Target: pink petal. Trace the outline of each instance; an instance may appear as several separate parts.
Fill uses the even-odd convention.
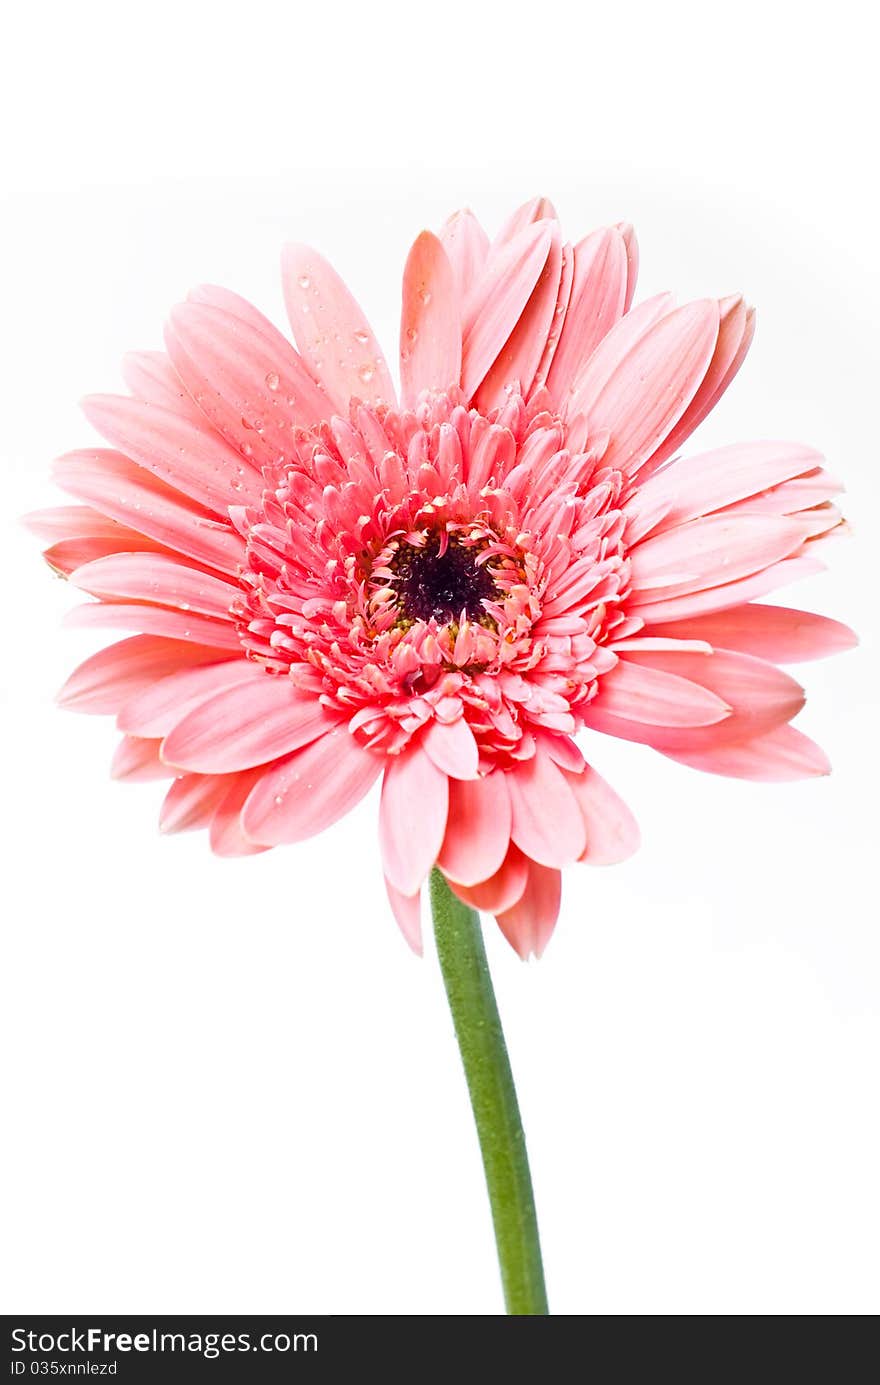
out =
[[[685,305],[660,319],[634,344],[597,392],[588,388],[591,369],[602,375],[604,342],[594,354],[578,386],[592,431],[609,430],[611,438],[602,463],[633,475],[668,435],[694,396],[710,364],[718,335],[719,307],[714,300],[703,300]]]
[[[165,762],[181,769],[202,773],[227,773],[251,768],[275,760],[316,740],[332,728],[338,719],[330,715],[314,694],[303,694],[287,676],[263,673],[257,678],[221,691],[202,702],[179,721],[162,743],[162,756]]]
[[[262,773],[250,794],[243,813],[243,829],[252,840],[269,845],[300,841],[316,835],[348,813],[364,797],[383,769],[386,758],[362,748],[346,729],[337,725],[325,735]]]
[[[159,819],[160,831],[167,834],[209,827],[215,811],[229,791],[231,780],[224,776],[188,774],[175,779],[164,798]]]
[[[639,251],[637,239],[633,226],[629,223],[624,222],[617,225],[617,229],[623,238],[626,250],[627,262],[627,283],[624,307],[624,313],[629,313],[636,289],[639,266]]]
[[[830,503],[822,503],[810,509],[798,509],[796,513],[789,515],[801,524],[812,548],[820,537],[832,538],[834,534],[847,531],[848,527],[839,507]],[[781,503],[777,509],[775,503],[776,497],[772,491],[763,497],[756,497],[725,509],[721,513],[727,516],[753,514],[788,513]],[[778,490],[785,490],[787,486],[782,486]]]
[[[669,754],[669,757],[693,768],[730,777],[769,782],[782,782],[829,774],[831,767],[822,749],[791,725],[783,725],[745,742]]]
[[[22,517],[23,526],[44,542],[54,542],[70,538],[111,536],[120,532],[120,525],[86,505],[48,507],[47,508],[29,513]]]
[[[56,482],[71,494],[89,502],[109,517],[196,561],[236,576],[244,559],[244,542],[228,522],[220,522],[154,477],[150,472],[118,453],[100,449],[90,452],[75,452],[58,459],[52,472]],[[119,542],[116,551],[125,551],[126,544]]]
[[[169,551],[153,541],[122,526],[117,526],[113,537],[86,537],[65,539],[44,550],[42,555],[48,566],[57,574],[69,579],[77,569],[97,560],[110,556],[122,550],[127,552],[162,553],[168,556],[173,556]]]
[[[193,644],[147,635],[137,635],[101,650],[87,659],[71,674],[58,695],[58,704],[69,709],[100,714],[115,714],[126,700],[177,670],[214,662],[218,657],[218,650]]]
[[[210,845],[215,854],[226,857],[237,857],[255,855],[267,849],[266,845],[256,843],[245,834],[243,827],[243,811],[261,771],[251,770],[231,777],[225,794],[216,808],[211,821],[209,835]]]
[[[539,750],[536,755],[506,775],[512,810],[511,838],[526,856],[544,866],[559,867],[577,859],[584,849],[586,842],[583,820],[565,775],[546,754]]]
[[[350,399],[357,398],[367,403],[396,404],[394,387],[379,345],[360,308],[335,270],[315,251],[306,246],[294,244],[286,246],[282,258],[284,295],[294,337],[304,360],[338,411],[347,417]]]
[[[583,815],[587,841],[580,860],[596,866],[616,864],[630,857],[640,846],[640,834],[636,821],[626,804],[597,772],[589,764],[581,773],[568,775],[567,780]]]
[[[720,301],[720,320],[718,338],[710,364],[702,381],[687,409],[652,458],[653,464],[672,456],[713,408],[734,378],[743,362],[754,333],[755,311],[748,309],[741,295],[734,295]]]
[[[766,568],[793,554],[806,538],[804,527],[796,520],[786,517],[751,515],[736,516],[712,515],[658,533],[635,547],[631,561],[632,589],[631,605],[634,609],[643,603],[652,604],[658,600],[732,582]]]
[[[524,396],[530,391],[543,355],[554,320],[563,266],[561,236],[557,222],[551,224],[551,237],[547,259],[534,288],[515,326],[480,385],[475,397],[475,405],[484,413],[504,403],[506,387],[517,385]]]
[[[172,777],[174,771],[160,761],[158,753],[159,741],[126,736],[119,744],[113,758],[110,775],[115,779],[136,782],[143,782]]]
[[[160,554],[118,553],[89,563],[76,570],[71,577],[72,584],[93,595],[109,599],[120,598],[174,607],[184,611],[192,611],[218,619],[229,619],[229,607],[240,595],[240,588],[199,570]]]
[[[405,939],[415,954],[420,957],[423,953],[421,926],[421,892],[408,896],[403,895],[386,878],[385,885],[392,911]]]
[[[512,844],[495,874],[476,885],[460,885],[450,879],[449,884],[460,900],[485,914],[499,914],[513,907],[521,898],[528,883],[529,862],[518,847]]]
[[[400,341],[400,365],[403,405],[412,408],[422,390],[444,390],[459,384],[461,367],[461,328],[459,296],[452,268],[441,243],[430,231],[423,231],[409,252],[404,272]]]
[[[731,710],[728,704],[707,689],[689,680],[684,670],[681,675],[638,663],[636,653],[631,653],[601,678],[597,695],[590,707],[607,714],[650,725],[688,727],[712,725],[725,719]]]
[[[758,494],[770,487],[813,470],[821,464],[821,454],[797,444],[777,442],[759,442],[748,444],[737,444],[694,456],[676,459],[642,483],[623,507],[632,519],[649,511],[662,514],[662,528],[671,528]]]
[[[511,844],[503,862],[494,875],[479,883],[469,887],[450,880],[451,887],[458,897],[471,907],[479,911],[497,914],[512,908],[522,896],[528,883],[530,863],[517,847]]]
[[[385,875],[404,895],[412,895],[418,890],[436,860],[443,841],[448,811],[448,779],[419,748],[388,758],[383,784],[380,811],[380,843]]]
[[[794,557],[773,564],[761,571],[739,581],[722,584],[718,586],[639,604],[637,609],[639,617],[651,628],[657,623],[675,622],[711,612],[732,608],[764,595],[788,583],[823,571],[824,563],[812,557]]]
[[[722,512],[728,515],[741,512],[796,515],[800,518],[807,518],[814,508],[822,508],[831,497],[843,490],[843,485],[821,467],[817,466],[809,471],[725,506]]]
[[[756,604],[745,604],[726,611],[716,612],[663,626],[653,626],[654,633],[677,639],[702,639],[717,648],[735,650],[777,663],[791,663],[828,656],[854,647],[858,641],[856,635],[845,625],[823,616],[790,608]]]
[[[707,654],[713,652],[711,643],[705,640],[672,638],[661,634],[639,635],[609,642],[607,648],[622,657],[631,652],[659,651],[674,651],[702,653]]]
[[[222,621],[187,612],[140,604],[113,603],[102,601],[74,608],[64,619],[64,625],[79,628],[119,628],[210,646],[215,650],[215,657],[219,658],[227,651],[240,654],[242,647],[235,628],[228,620]]]
[[[623,313],[627,286],[627,255],[623,236],[614,228],[601,228],[582,241],[574,248],[574,273],[570,298],[559,341],[547,382],[553,398],[560,402],[565,400],[582,367]]]
[[[513,907],[497,915],[497,922],[504,935],[524,961],[532,952],[540,958],[555,927],[561,901],[561,875],[558,871],[530,863],[528,884],[520,899]]]
[[[332,411],[327,397],[320,390],[291,344],[265,319],[253,310],[259,324],[209,303],[188,301],[174,308],[166,332],[166,345],[178,372],[207,419],[237,452],[258,467],[274,461],[291,446],[293,427],[309,428],[327,418]]]
[[[489,878],[500,868],[508,849],[512,814],[505,773],[496,771],[476,781],[451,781],[449,785],[449,808],[445,834],[437,863],[448,878],[466,886],[473,885]]]
[[[485,273],[475,285],[464,305],[463,317],[464,329],[462,356],[462,389],[470,399],[489,370],[517,323],[547,262],[553,235],[552,229],[544,222],[527,226],[502,250],[492,256]]]
[[[532,384],[533,393],[545,387],[558,347],[563,323],[564,324],[571,297],[574,273],[574,250],[570,243],[565,242],[561,248],[561,269],[556,301],[550,328]]]
[[[636,308],[619,319],[599,342],[568,386],[568,397],[555,390],[561,410],[571,418],[581,414],[620,368],[630,354],[644,339],[654,325],[672,314],[674,304],[670,293],[661,293],[640,303]]]
[[[195,708],[221,691],[244,683],[252,685],[269,676],[257,666],[241,656],[220,662],[203,663],[196,667],[182,666],[135,691],[119,708],[117,722],[120,730],[137,735],[164,738]]]
[[[582,753],[579,748],[569,736],[538,731],[536,738],[539,743],[550,757],[560,768],[579,774],[585,766],[585,761]]]
[[[150,404],[155,404],[188,418],[197,425],[204,427],[204,416],[189,394],[165,352],[151,351],[147,352],[132,352],[125,355],[122,361],[122,374],[128,389],[135,398]]]
[[[428,756],[443,773],[456,780],[476,780],[478,775],[479,753],[473,733],[463,716],[454,722],[445,724],[435,720],[429,722],[421,738],[421,745]]]
[[[207,422],[200,426],[168,409],[134,399],[107,395],[90,397],[83,401],[84,412],[95,428],[116,447],[165,482],[224,518],[230,505],[259,504],[263,488],[261,476],[215,434]]]
[[[493,255],[512,241],[524,230],[540,220],[558,221],[558,217],[552,202],[545,197],[539,196],[528,200],[514,211],[503,224],[492,244],[491,251]]]
[[[747,655],[720,650],[708,655],[683,653],[647,653],[630,656],[661,671],[675,673],[710,690],[733,709],[729,717],[713,725],[674,728],[628,720],[604,711],[599,698],[585,708],[582,715],[586,725],[602,732],[649,745],[668,753],[684,753],[752,738],[792,719],[803,706],[804,690],[789,676],[773,665]]]
[[[458,288],[459,301],[463,302],[483,271],[489,249],[488,237],[475,216],[468,208],[453,214],[446,222],[440,232],[439,237],[453,270]]]

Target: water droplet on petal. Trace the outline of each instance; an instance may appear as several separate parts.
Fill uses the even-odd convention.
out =
[[[427,306],[431,301],[432,296],[430,291],[424,288],[419,291],[419,297],[423,305]]]
[[[298,284],[302,289],[308,289],[311,284],[311,280],[308,274],[299,275]]]
[[[365,384],[369,384],[375,374],[375,369],[373,365],[369,364],[366,364],[359,369],[358,374],[361,381]]]
[[[280,380],[279,375],[273,371],[266,374],[265,381],[267,386],[270,391],[275,391],[279,388]]]
[[[359,330],[354,332],[354,338],[357,343],[364,345],[370,341],[369,333],[363,330]]]

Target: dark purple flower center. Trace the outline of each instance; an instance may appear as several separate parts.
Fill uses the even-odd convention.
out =
[[[435,620],[439,624],[460,620],[462,612],[472,621],[486,620],[483,601],[497,599],[498,592],[487,562],[477,563],[481,548],[472,544],[467,546],[450,541],[441,554],[439,538],[431,535],[423,547],[402,545],[395,563],[396,587],[401,614],[410,622]]]

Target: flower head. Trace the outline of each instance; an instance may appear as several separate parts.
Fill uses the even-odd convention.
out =
[[[543,199],[517,211],[491,245],[469,211],[418,237],[404,268],[399,400],[377,341],[344,284],[315,251],[291,246],[283,260],[285,294],[297,350],[252,306],[225,289],[201,288],[171,314],[166,353],[134,354],[125,363],[130,396],[90,398],[85,413],[114,448],[74,452],[57,462],[57,481],[84,504],[34,516],[35,527],[52,539],[48,562],[98,600],[79,609],[80,623],[137,631],[83,663],[62,691],[66,706],[114,714],[124,735],[114,766],[120,778],[171,777],[160,820],[165,831],[205,826],[218,854],[245,854],[311,837],[350,810],[381,777],[380,843],[390,900],[408,940],[418,946],[420,887],[436,862],[461,898],[492,914],[520,954],[543,950],[559,911],[560,868],[571,862],[612,863],[630,855],[639,838],[629,810],[584,758],[573,738],[585,728],[642,743],[696,768],[753,779],[787,779],[827,772],[824,754],[789,724],[804,702],[801,687],[775,665],[844,649],[853,636],[837,622],[754,600],[817,567],[821,540],[841,522],[831,498],[839,488],[810,448],[762,441],[681,459],[678,449],[732,381],[749,347],[755,319],[740,297],[675,305],[667,294],[632,307],[637,255],[631,227],[602,228],[572,247]]]

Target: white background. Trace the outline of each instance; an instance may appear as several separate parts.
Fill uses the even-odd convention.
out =
[[[53,692],[97,640],[59,628],[74,595],[46,571],[16,516],[54,501],[46,473],[53,454],[94,441],[75,404],[82,393],[119,388],[118,358],[126,348],[159,346],[166,309],[201,279],[229,284],[283,323],[276,261],[284,238],[310,239],[337,263],[393,355],[403,254],[417,231],[469,202],[493,230],[510,207],[539,191],[554,197],[572,239],[605,220],[633,219],[642,242],[642,294],[670,287],[683,296],[744,290],[759,309],[759,334],[745,370],[695,445],[766,436],[817,444],[846,483],[855,538],[835,547],[832,572],[782,596],[852,622],[864,637],[860,651],[802,670],[810,697],[800,724],[830,751],[834,777],[801,785],[759,786],[698,775],[639,748],[596,738],[588,753],[636,809],[645,845],[633,862],[605,872],[569,871],[560,927],[542,963],[523,966],[489,924],[487,940],[528,1130],[552,1304],[557,1313],[864,1313],[878,1310],[877,673],[877,213],[873,52],[856,4],[474,5],[273,5],[21,6],[8,21],[2,101],[3,660],[4,971],[3,1310],[495,1314],[502,1307],[476,1144],[434,954],[414,960],[388,917],[377,863],[374,799],[321,840],[236,863],[212,859],[203,836],[158,838],[159,786],[110,783],[111,722],[57,711]]]

